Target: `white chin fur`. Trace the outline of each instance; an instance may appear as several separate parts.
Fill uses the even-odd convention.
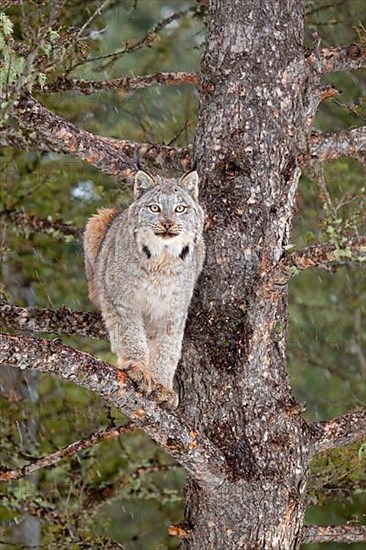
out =
[[[183,247],[189,244],[192,240],[188,234],[181,234],[168,238],[163,238],[162,236],[156,235],[150,228],[142,228],[137,231],[137,241],[141,251],[143,246],[145,246],[149,249],[151,256],[158,257],[164,254],[168,254],[174,257],[179,257]]]

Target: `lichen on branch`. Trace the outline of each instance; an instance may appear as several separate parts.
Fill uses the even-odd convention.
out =
[[[59,376],[65,380],[69,380],[97,394],[129,417],[137,427],[144,431],[184,467],[193,479],[214,485],[223,481],[228,473],[227,465],[219,450],[206,438],[195,431],[178,412],[167,411],[157,404],[153,399],[138,392],[125,373],[115,367],[88,354],[62,344],[61,340],[47,340],[1,333],[0,338],[0,365],[8,365],[25,370],[34,370]]]

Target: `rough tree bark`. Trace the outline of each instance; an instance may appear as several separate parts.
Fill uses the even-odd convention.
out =
[[[196,155],[203,180],[202,200],[208,214],[207,233],[207,260],[196,303],[187,332],[187,343],[179,379],[184,409],[190,422],[220,448],[231,465],[232,476],[218,485],[188,483],[184,549],[294,549],[299,547],[305,501],[305,490],[311,456],[308,429],[299,412],[286,374],[285,341],[287,317],[287,288],[264,290],[261,280],[282,256],[289,241],[295,194],[300,174],[301,153],[305,142],[305,115],[302,98],[308,75],[303,49],[303,25],[302,2],[298,0],[256,0],[244,3],[239,0],[212,0],[211,4],[206,49],[202,64],[200,113],[196,142]]]
[[[296,550],[304,540],[364,540],[365,530],[358,526],[354,528],[302,528],[310,460],[315,453],[357,440],[366,431],[365,412],[356,411],[341,418],[309,425],[302,417],[303,406],[295,401],[286,372],[287,283],[295,271],[344,259],[357,258],[366,241],[362,236],[341,243],[347,253],[333,243],[321,243],[284,255],[289,244],[297,184],[306,159],[326,160],[346,153],[365,162],[365,129],[311,135],[312,121],[320,101],[328,96],[320,82],[321,72],[358,68],[365,64],[365,47],[334,48],[306,54],[303,44],[302,0],[210,0],[206,49],[201,68],[199,121],[194,152],[201,177],[202,200],[207,212],[206,235],[208,253],[204,272],[191,309],[178,380],[181,404],[177,412],[165,411],[136,390],[127,377],[112,366],[56,341],[1,334],[0,363],[56,374],[97,393],[133,419],[133,426],[144,430],[183,466],[188,474],[185,523],[172,531],[182,537],[182,549]],[[7,130],[0,132],[0,143],[74,154],[120,181],[134,172],[133,153],[139,144],[92,135],[51,112],[25,93],[12,106],[12,117],[31,133],[20,137]],[[61,309],[54,312],[38,308],[22,308],[0,304],[0,323],[4,328],[105,338],[99,315]],[[79,230],[59,221],[53,222],[14,211],[3,211],[2,216],[13,223],[50,234],[81,236]],[[144,160],[158,165],[188,167],[190,150],[144,144],[141,151]],[[156,76],[117,82],[125,87],[155,82]],[[50,463],[74,451],[71,446],[37,463]],[[3,479],[20,478],[23,471],[3,472]],[[74,445],[85,445],[106,435],[101,434]],[[82,85],[88,94],[89,84]]]

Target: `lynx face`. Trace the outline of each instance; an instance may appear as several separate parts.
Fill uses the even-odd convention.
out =
[[[198,177],[196,171],[185,176],[180,180],[163,180],[158,183],[147,174],[141,171],[136,175],[135,196],[140,196],[134,204],[134,211],[138,213],[135,229],[135,235],[140,248],[146,256],[156,256],[165,253],[175,256],[186,256],[202,232],[203,212],[197,201],[198,193]]]

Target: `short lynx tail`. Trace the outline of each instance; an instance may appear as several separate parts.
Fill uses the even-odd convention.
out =
[[[88,282],[89,296],[93,303],[99,308],[99,303],[94,278],[94,263],[98,253],[100,246],[108,228],[118,213],[115,209],[102,208],[98,210],[98,212],[88,220],[84,236],[85,266]]]

